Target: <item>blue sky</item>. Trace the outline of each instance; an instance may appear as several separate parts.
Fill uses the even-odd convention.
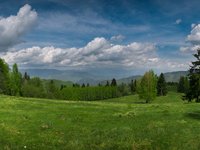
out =
[[[107,70],[113,70],[113,74],[119,73],[125,76],[133,74],[140,74],[150,69],[154,69],[157,73],[162,72],[188,69],[189,63],[192,59],[192,55],[199,44],[200,38],[199,34],[200,2],[197,0],[190,1],[186,0],[167,0],[163,1],[159,0],[63,0],[8,0],[4,1],[0,0],[0,38],[4,39],[0,44],[1,52],[0,54],[9,64],[18,63],[21,68],[46,68],[69,69],[75,69],[92,71],[101,70],[102,74]],[[7,25],[11,28],[6,29]],[[108,72],[112,75],[112,71]]]

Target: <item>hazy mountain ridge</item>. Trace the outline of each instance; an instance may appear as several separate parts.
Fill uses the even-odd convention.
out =
[[[22,69],[20,70],[24,75],[24,72],[26,72],[32,77],[36,76],[41,78],[44,79],[53,79],[66,81],[70,81],[81,84],[85,83],[85,84],[89,83],[91,85],[96,85],[100,83],[104,85],[105,83],[106,85],[107,78],[105,81],[105,77],[103,78],[100,77],[100,76],[86,72],[77,70],[65,70],[47,69]],[[186,76],[188,73],[188,71],[176,71],[174,72],[170,72],[164,73],[166,81],[169,82],[178,82],[181,75],[182,76]],[[132,79],[133,80],[141,78],[141,75],[136,75],[128,77],[124,78],[121,78],[117,79],[117,83],[119,84],[124,83],[130,83]],[[108,81],[110,81],[113,79],[109,77],[108,76]]]

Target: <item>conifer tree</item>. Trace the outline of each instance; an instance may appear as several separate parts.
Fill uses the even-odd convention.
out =
[[[185,92],[185,96],[182,98],[185,99],[189,101],[192,101],[194,98],[196,102],[200,102],[200,49],[198,49],[196,54],[194,54],[194,56],[196,59],[196,61],[192,62],[192,66],[190,68],[189,73],[188,77],[189,75],[189,87],[188,91]]]
[[[165,96],[167,93],[167,84],[165,80],[164,74],[162,73],[161,73],[158,79],[157,86],[157,95],[161,96]]]
[[[86,87],[85,86],[84,82],[82,85],[82,88]]]
[[[134,80],[135,81],[131,80],[130,87],[131,93],[135,93],[136,91],[137,82],[138,81]]]
[[[189,87],[189,82],[188,77],[185,77],[181,76],[179,80],[178,86],[177,87],[177,91],[181,93],[186,93],[188,91]]]
[[[115,78],[113,78],[111,84],[111,86],[117,86],[117,83]]]
[[[110,86],[109,81],[107,81],[106,84],[106,86]]]

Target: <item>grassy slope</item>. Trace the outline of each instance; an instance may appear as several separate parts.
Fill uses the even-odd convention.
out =
[[[140,101],[137,96],[130,96],[98,102],[80,102],[66,101],[46,100],[10,97],[4,96],[0,96],[0,145],[1,149],[57,149],[65,149],[70,150],[83,149],[87,150],[92,149],[111,149],[115,150],[120,149],[139,149],[143,150],[148,149],[156,150],[154,149],[162,150],[166,149],[171,150],[181,149],[182,150],[187,150],[200,149],[200,104],[193,103],[189,104],[181,102],[180,95],[173,93],[169,93],[169,95],[165,97],[160,97],[151,104],[145,104]]]

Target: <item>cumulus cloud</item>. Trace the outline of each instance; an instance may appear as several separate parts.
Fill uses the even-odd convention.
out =
[[[28,67],[26,66],[38,66],[61,67],[72,67],[77,66],[75,67],[92,66],[99,66],[103,67],[108,65],[110,66],[115,65],[127,67],[133,67],[142,68],[146,65],[155,65],[159,60],[156,53],[156,48],[155,44],[149,43],[143,43],[135,42],[125,45],[120,45],[111,43],[110,41],[102,37],[98,37],[89,42],[86,46],[79,48],[66,48],[44,47],[39,47],[37,46],[29,48],[14,51],[10,51],[0,55],[10,64],[17,62],[20,66]]]
[[[187,36],[187,41],[191,42],[193,44],[200,44],[200,24],[196,25],[193,25],[193,27],[190,34]]]
[[[10,47],[20,42],[20,38],[23,35],[31,28],[35,25],[37,19],[37,15],[36,11],[32,10],[30,5],[27,4],[20,8],[20,9],[16,16],[14,16],[12,15],[6,18],[1,17],[0,20],[0,51],[5,51]]]
[[[194,52],[198,49],[200,48],[200,24],[192,24],[191,27],[192,28],[190,34],[187,36],[186,41],[191,45],[180,47],[180,51],[185,53],[189,53]]]

